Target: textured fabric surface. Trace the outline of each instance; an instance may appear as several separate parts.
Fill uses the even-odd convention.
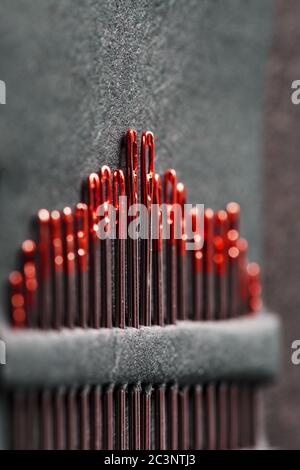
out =
[[[279,357],[279,325],[276,317],[269,314],[262,314],[257,317],[215,322],[179,322],[176,326],[117,329],[84,330],[80,329],[44,333],[37,331],[1,332],[7,348],[7,365],[2,368],[2,378],[7,385],[44,386],[74,385],[116,383],[162,383],[176,380],[180,383],[203,383],[220,379],[247,380],[258,382],[272,380],[277,373]]]
[[[261,155],[262,105],[264,70],[267,55],[272,13],[272,0],[226,0],[190,0],[186,2],[170,0],[62,0],[34,1],[2,0],[1,5],[0,28],[0,78],[7,83],[7,104],[0,107],[0,188],[1,200],[0,223],[0,282],[2,286],[10,270],[14,268],[16,251],[23,239],[31,235],[29,220],[40,207],[59,208],[77,202],[82,178],[105,162],[115,167],[124,162],[120,155],[120,138],[129,125],[139,130],[149,128],[157,134],[157,168],[160,172],[170,165],[175,167],[181,180],[186,181],[191,201],[213,206],[222,206],[231,199],[241,202],[243,213],[243,232],[249,240],[251,258],[258,259],[260,250]]]
[[[300,79],[300,56],[299,52],[300,36],[299,22],[300,18],[300,2],[296,0],[279,0],[274,29],[274,38],[269,69],[266,120],[266,149],[264,199],[264,236],[265,298],[269,306],[282,315],[284,331],[283,365],[278,387],[270,389],[266,402],[268,406],[268,429],[271,441],[274,446],[285,448],[300,448],[300,432],[299,427],[300,405],[300,366],[293,365],[291,361],[291,344],[296,339],[300,339],[300,292],[299,288],[300,276],[300,186],[299,182],[300,168],[299,152],[300,148],[300,106],[293,105],[291,101],[291,82]]]

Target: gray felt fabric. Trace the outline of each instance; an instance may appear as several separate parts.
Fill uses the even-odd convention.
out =
[[[2,379],[6,385],[33,386],[46,386],[118,383],[155,383],[168,382],[176,380],[180,383],[204,383],[211,380],[227,379],[263,382],[273,379],[278,370],[279,346],[279,325],[276,317],[270,314],[262,314],[256,317],[216,322],[180,322],[175,326],[158,327],[158,326],[140,328],[85,330],[79,329],[57,332],[23,331],[13,332],[9,330],[3,331],[2,335],[7,347],[7,364],[1,368]]]
[[[77,202],[82,178],[105,162],[115,167],[120,163],[120,138],[129,125],[139,130],[149,128],[157,134],[157,168],[160,172],[169,166],[175,166],[180,179],[187,183],[190,201],[217,207],[233,199],[240,202],[243,210],[243,232],[249,240],[251,258],[258,259],[260,250],[260,232],[262,103],[265,66],[270,36],[273,0],[244,0],[84,0],[2,0],[0,19],[0,78],[7,84],[7,104],[0,107],[0,282],[2,286],[10,270],[15,267],[15,255],[22,241],[31,234],[29,221],[39,208],[60,208]]]

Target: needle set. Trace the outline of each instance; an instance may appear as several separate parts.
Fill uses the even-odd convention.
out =
[[[218,322],[256,314],[261,308],[260,270],[258,264],[249,262],[247,241],[240,236],[240,206],[232,202],[220,210],[204,209],[204,234],[197,233],[197,207],[186,211],[187,187],[177,179],[175,169],[168,169],[162,176],[155,172],[155,144],[152,132],[143,132],[139,145],[136,130],[128,129],[126,136],[126,171],[102,166],[99,171],[90,174],[84,184],[84,198],[73,207],[49,211],[43,208],[36,214],[36,240],[27,240],[21,245],[19,270],[9,275],[9,305],[11,327],[19,329],[61,330],[65,329],[134,328],[174,325],[181,321]],[[175,383],[127,383],[38,390],[16,390],[11,393],[14,448],[69,449],[225,449],[255,445],[257,387],[250,384],[223,382],[193,385]],[[126,196],[128,207],[139,203],[143,204],[151,222],[147,225],[147,236],[143,238],[124,236],[121,198]],[[161,203],[167,206],[170,237],[164,240]],[[186,227],[187,218],[195,229],[193,237],[196,249],[187,250],[188,237]],[[180,237],[175,236],[175,205],[181,206]],[[99,238],[99,222],[104,226],[108,236]],[[126,223],[130,224],[137,216],[128,210]],[[152,238],[154,222],[158,228],[158,237]],[[113,239],[108,235],[113,228],[116,235]],[[111,217],[110,205],[116,216]],[[105,209],[98,215],[100,205]]]

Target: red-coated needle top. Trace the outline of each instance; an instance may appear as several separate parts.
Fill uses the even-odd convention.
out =
[[[13,271],[9,277],[10,295],[10,300],[12,312],[12,323],[14,327],[21,327],[25,326],[26,318],[25,306],[24,291],[23,277],[21,273],[17,271]]]
[[[175,238],[175,219],[174,206],[177,202],[177,178],[176,173],[174,169],[167,169],[164,174],[164,201],[168,206],[168,222],[170,225],[170,240],[169,240],[171,244],[175,243],[176,239]]]
[[[63,210],[63,218],[65,233],[66,258],[66,269],[68,273],[73,273],[75,269],[75,250],[74,227],[74,223],[72,209],[69,207],[65,207]]]
[[[177,192],[176,196],[177,202],[180,205],[181,209],[181,237],[178,241],[178,245],[179,251],[182,256],[186,254],[186,241],[187,235],[186,237],[185,219],[185,215],[186,193],[186,189],[183,183],[179,182],[176,186],[176,190]]]
[[[154,250],[161,251],[163,243],[162,236],[162,214],[161,210],[162,196],[162,189],[161,178],[159,174],[155,174],[153,181],[153,202],[155,209],[153,216],[155,219],[154,231],[155,229],[157,231],[153,246]]]
[[[229,228],[232,229],[239,231],[240,219],[240,205],[235,202],[231,202],[227,204],[226,208],[227,214],[228,212],[229,224]]]
[[[125,219],[124,221],[122,216],[126,217],[123,211],[123,207],[120,201],[120,197],[124,197],[126,195],[125,178],[123,171],[119,169],[114,172],[113,177],[113,203],[116,213],[116,221],[118,237],[121,238],[125,238],[124,227]]]
[[[193,251],[193,268],[194,272],[202,272],[203,268],[203,255],[201,247],[202,247],[202,239],[201,234],[196,232],[197,226],[196,220],[197,216],[197,208],[193,207],[190,212],[190,214],[192,221],[192,229],[194,234],[194,238],[195,248]]]
[[[127,160],[127,179],[128,189],[129,205],[136,204],[138,201],[138,153],[137,134],[134,129],[128,129],[126,136],[126,144],[127,152],[126,156]]]
[[[89,227],[88,218],[88,206],[83,203],[78,203],[76,206],[75,211],[76,233],[77,251],[79,267],[79,271],[87,271],[88,241],[88,225]]]
[[[88,194],[89,216],[89,225],[90,233],[95,236],[98,229],[97,222],[97,210],[100,204],[100,180],[98,174],[92,172],[88,177]]]
[[[213,253],[214,249],[213,244],[214,220],[214,213],[212,209],[208,208],[204,210],[204,244],[203,251],[205,263],[205,271],[208,273],[212,272],[213,266]]]
[[[51,237],[53,250],[54,262],[54,270],[57,272],[61,272],[63,269],[63,249],[62,244],[61,221],[61,215],[59,211],[55,210],[51,212],[50,224],[51,228]]]
[[[142,178],[141,187],[141,201],[149,210],[153,195],[153,184],[154,168],[155,148],[154,141],[154,137],[153,132],[147,131],[142,133],[141,144],[141,180]],[[147,166],[147,153],[148,155],[148,169]]]

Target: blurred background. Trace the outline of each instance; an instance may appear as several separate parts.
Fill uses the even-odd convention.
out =
[[[59,208],[77,202],[82,179],[105,162],[115,168],[124,163],[120,158],[120,142],[126,128],[151,129],[157,137],[157,171],[170,166],[175,167],[181,180],[187,185],[190,201],[217,208],[232,200],[240,202],[242,210],[242,231],[249,241],[251,259],[261,262],[264,275],[264,297],[267,307],[279,314],[283,322],[282,372],[278,383],[269,389],[266,397],[267,427],[271,445],[286,448],[300,448],[299,420],[300,410],[300,370],[291,363],[291,342],[300,338],[299,318],[300,296],[300,251],[297,245],[300,235],[300,198],[299,189],[300,107],[291,103],[291,82],[300,78],[300,3],[296,0],[230,0],[148,1],[88,0],[36,1],[0,0],[0,77],[7,85],[7,104],[0,107],[0,247],[0,269],[2,320],[5,315],[7,275],[14,268],[20,243],[31,234],[30,220],[40,207]]]
[[[300,5],[296,0],[279,0],[276,5],[273,27],[273,35],[267,71],[264,135],[263,170],[264,187],[262,224],[263,228],[263,265],[265,274],[264,299],[269,308],[279,313],[282,319],[284,334],[282,352],[282,370],[278,384],[267,394],[268,412],[268,431],[273,445],[285,448],[300,448],[299,422],[300,406],[300,369],[291,363],[291,343],[300,337],[299,315],[300,305],[299,281],[300,277],[300,252],[298,248],[300,237],[300,195],[299,191],[300,161],[299,155],[300,141],[300,107],[291,103],[291,83],[300,76],[300,33],[299,29]]]

